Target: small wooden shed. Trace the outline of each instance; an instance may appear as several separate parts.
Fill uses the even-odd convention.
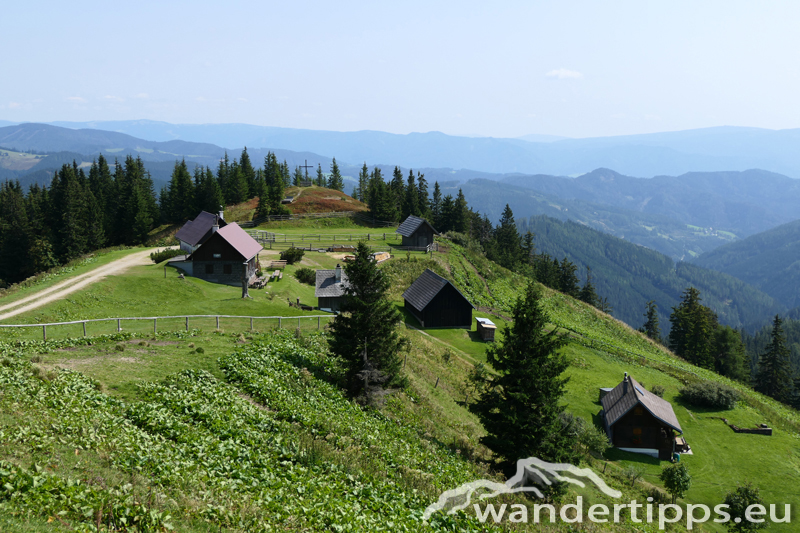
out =
[[[426,247],[434,242],[434,236],[438,234],[429,222],[422,218],[411,215],[397,228],[396,232],[402,236],[402,246],[415,247]]]
[[[259,252],[264,248],[234,222],[223,227],[213,226],[211,236],[188,258],[193,264],[193,276],[207,281],[232,285],[241,285],[243,279],[249,284],[256,272]]]
[[[480,335],[483,341],[492,342],[495,340],[495,333],[497,329],[496,325],[492,321],[487,318],[482,318],[478,317],[480,318],[476,318],[476,327],[477,331]]]
[[[347,275],[338,263],[335,269],[324,269],[316,270],[315,296],[318,300],[318,308],[324,311],[338,313],[342,306],[348,285]]]

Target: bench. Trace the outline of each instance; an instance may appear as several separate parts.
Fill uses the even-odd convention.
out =
[[[283,260],[273,260],[269,268],[282,269],[286,267],[287,263],[287,261]]]

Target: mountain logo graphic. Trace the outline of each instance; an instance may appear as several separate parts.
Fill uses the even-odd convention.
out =
[[[468,507],[475,500],[486,500],[502,494],[510,494],[524,492],[534,493],[538,498],[543,498],[543,494],[535,484],[542,484],[551,485],[553,481],[571,483],[580,487],[587,486],[581,478],[592,482],[606,495],[613,498],[620,498],[623,493],[609,487],[595,472],[588,468],[579,468],[571,464],[559,463],[550,463],[537,458],[518,459],[516,473],[504,483],[483,479],[463,484],[457,488],[446,491],[440,495],[437,502],[427,507],[423,515],[423,520],[428,520],[432,514],[438,511],[446,510],[448,514],[453,514]]]

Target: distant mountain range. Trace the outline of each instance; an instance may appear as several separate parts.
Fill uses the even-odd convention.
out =
[[[158,142],[185,141],[212,144],[230,149],[263,148],[313,152],[354,164],[398,164],[406,167],[466,169],[497,174],[514,173],[578,176],[598,168],[612,168],[625,175],[643,177],[723,170],[739,171],[758,168],[800,179],[800,129],[781,130],[735,127],[721,127],[651,134],[579,139],[566,139],[545,135],[533,135],[515,139],[480,137],[462,137],[433,132],[402,135],[373,131],[343,132],[308,130],[236,124],[174,124],[145,120],[129,121],[79,122],[55,122],[51,124],[73,129],[97,129],[118,132]]]
[[[752,236],[740,241],[724,245],[697,258],[695,264],[729,274],[754,286],[791,308],[800,307],[800,220],[796,220]],[[795,216],[800,216],[799,210]]]

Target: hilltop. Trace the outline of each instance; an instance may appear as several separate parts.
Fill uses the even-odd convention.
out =
[[[158,321],[158,334],[153,336],[153,321],[123,322],[123,332],[116,333],[116,322],[91,323],[87,340],[80,337],[80,325],[48,329],[48,342],[34,341],[42,328],[13,333],[0,331],[4,363],[0,370],[5,391],[0,427],[4,435],[18,435],[0,449],[6,470],[21,480],[40,475],[55,494],[67,493],[67,478],[104,481],[76,485],[88,501],[140,501],[141,507],[129,505],[131,516],[154,510],[179,531],[253,531],[256,523],[321,530],[392,529],[419,530],[418,514],[443,491],[486,476],[487,451],[476,442],[483,430],[465,407],[471,369],[485,361],[486,344],[476,339],[474,330],[417,330],[418,324],[408,314],[402,332],[411,342],[406,359],[410,387],[394,395],[382,414],[364,410],[345,400],[336,385],[340,369],[328,355],[315,318],[284,320],[281,333],[276,320],[257,320],[251,333],[248,320],[223,319],[218,332],[212,319],[192,319],[187,332],[182,318]],[[797,412],[708,371],[690,365],[613,318],[555,291],[542,289],[552,325],[570,332],[567,410],[592,423],[598,413],[597,388],[617,385],[626,371],[647,387],[663,385],[695,455],[681,457],[695,480],[685,502],[715,505],[739,482],[755,481],[767,502],[800,504],[793,489],[800,422]],[[260,316],[314,315],[286,305],[286,298],[313,301],[313,289],[293,278],[298,267],[329,268],[339,260],[335,254],[308,252],[299,264],[287,267],[282,280],[252,293],[254,300],[240,300],[237,289],[164,274],[164,265],[135,267],[124,277],[111,277],[63,301],[13,319],[25,323],[111,317],[198,314]],[[439,254],[399,253],[381,266],[392,281],[392,298],[400,305],[403,288],[427,267],[452,281],[479,309],[474,316],[488,316],[504,329],[512,301],[527,281],[454,242],[442,240]],[[602,460],[586,459],[613,486],[642,501],[659,482],[659,462],[611,449]],[[744,394],[734,410],[713,410],[684,404],[677,392],[685,383],[702,379],[728,384]],[[62,504],[44,498],[36,508],[20,500],[13,509],[32,509],[34,518],[4,517],[3,529],[38,532]],[[432,530],[487,531],[474,518],[437,516]],[[772,437],[734,434],[717,416],[744,428],[767,422],[776,431]],[[335,230],[338,234],[376,231],[341,220]],[[272,230],[287,234],[310,229],[272,224]],[[644,480],[632,483],[627,473],[639,468]],[[79,522],[81,517],[66,507],[65,521]],[[626,521],[614,530],[635,532],[637,526]],[[32,468],[34,456],[41,459],[42,474]],[[566,531],[563,524],[536,531]],[[719,526],[704,525],[702,531],[723,531]],[[603,502],[603,497],[592,493],[585,496]]]

